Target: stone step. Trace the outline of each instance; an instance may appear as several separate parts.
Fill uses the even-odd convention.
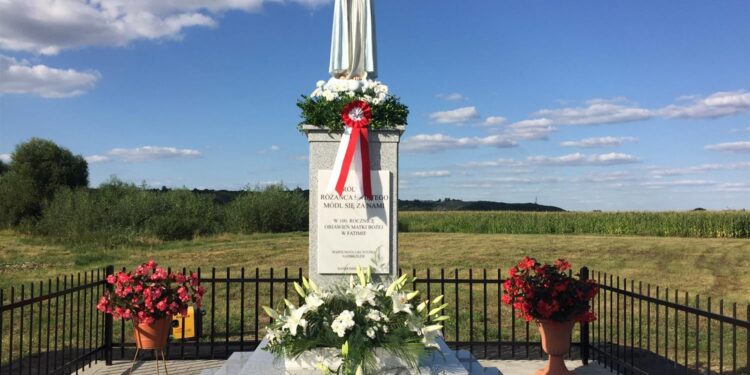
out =
[[[455,352],[457,358],[470,375],[500,375],[498,369],[493,367],[485,367],[480,364],[477,360],[469,351],[465,350],[460,350]]]
[[[222,367],[216,372],[212,375],[235,375],[240,374],[243,367],[253,354],[253,352],[234,352],[226,361]]]
[[[495,367],[484,368],[468,351],[462,350],[457,352],[450,350],[443,340],[438,340],[441,353],[434,353],[432,358],[423,362],[420,370],[422,374],[447,375],[499,375],[499,371]],[[267,344],[264,340],[259,346],[257,351],[251,352],[234,352],[220,369],[204,374],[207,375],[281,375],[286,374],[283,361],[275,360],[273,355],[261,349]],[[319,375],[317,368],[309,371],[303,371],[295,372],[295,375]],[[404,371],[396,370],[393,374],[403,375]],[[381,375],[392,375],[385,373]]]

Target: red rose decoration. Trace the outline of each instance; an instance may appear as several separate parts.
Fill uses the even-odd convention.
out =
[[[371,108],[366,102],[359,100],[353,100],[344,107],[341,113],[342,119],[346,125],[346,129],[342,135],[341,141],[334,165],[336,166],[329,182],[329,189],[334,190],[341,196],[343,193],[344,188],[350,168],[354,159],[355,154],[359,154],[361,161],[361,165],[354,165],[355,173],[361,174],[362,182],[362,194],[369,200],[373,199],[370,175],[369,139],[368,128],[371,118]]]

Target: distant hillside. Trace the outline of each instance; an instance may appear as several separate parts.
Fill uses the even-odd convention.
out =
[[[508,203],[488,201],[465,201],[447,198],[439,200],[399,200],[399,209],[402,211],[520,211],[543,212],[557,212],[566,211],[558,207],[541,205],[533,203]],[[194,193],[211,196],[216,203],[223,204],[229,203],[244,191],[214,190],[203,190],[193,189]],[[299,190],[305,197],[309,197],[309,190]]]
[[[423,200],[399,200],[399,209],[402,211],[524,211],[547,212],[557,212],[566,211],[558,207],[541,205],[534,203],[508,203],[488,201],[465,201],[453,199],[446,199],[437,201]]]

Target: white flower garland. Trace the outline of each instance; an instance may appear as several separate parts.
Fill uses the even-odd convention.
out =
[[[377,105],[385,101],[389,93],[388,86],[379,81],[371,80],[344,80],[332,78],[328,81],[318,81],[316,85],[316,89],[311,93],[310,97],[315,98],[322,97],[329,101],[337,99],[344,95],[351,97],[361,94],[362,99],[372,105]],[[368,95],[368,93],[374,93],[375,95]]]

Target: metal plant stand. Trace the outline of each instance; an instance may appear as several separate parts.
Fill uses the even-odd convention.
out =
[[[165,354],[163,348],[153,348],[154,356],[156,363],[156,374],[160,375],[159,358],[159,354],[161,354],[164,371],[166,375],[170,375],[168,373],[167,362]],[[133,359],[131,363],[130,369],[128,375],[132,375],[135,365],[138,360],[140,354],[148,349],[141,350],[140,348],[136,348],[136,351]]]

